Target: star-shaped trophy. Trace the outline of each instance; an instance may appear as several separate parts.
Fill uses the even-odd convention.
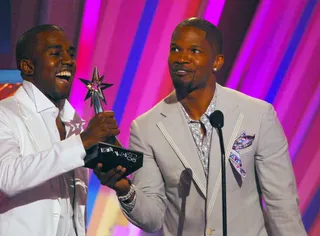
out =
[[[120,165],[126,168],[126,172],[124,174],[125,177],[143,166],[143,153],[132,150],[127,149],[120,147],[120,144],[116,138],[117,137],[113,137],[105,142],[100,142],[86,151],[87,154],[85,158],[85,167],[95,169],[98,163],[102,163],[103,165],[102,171],[106,172],[115,167]],[[86,100],[91,97],[91,101],[90,105],[94,107],[95,114],[103,112],[102,101],[107,104],[103,91],[104,90],[110,87],[114,84],[102,83],[104,76],[99,77],[98,70],[95,66],[91,81],[86,80],[82,78],[78,78],[87,86],[88,91],[84,100]]]
[[[79,78],[86,86],[88,90],[85,99],[86,100],[91,97],[91,106],[94,106],[95,114],[97,114],[101,112],[103,112],[103,110],[101,102],[102,100],[106,105],[107,103],[104,94],[102,91],[107,88],[111,87],[114,84],[102,83],[104,76],[100,77],[99,78],[98,70],[96,66],[93,73],[92,80],[90,81],[80,78]]]

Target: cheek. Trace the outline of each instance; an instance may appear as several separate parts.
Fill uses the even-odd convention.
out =
[[[175,56],[171,54],[170,54],[168,58],[168,64],[171,65],[172,65],[175,60]]]
[[[209,60],[202,58],[200,60],[199,58],[196,62],[198,66],[199,70],[200,68],[203,73],[207,73],[212,71],[212,64]]]

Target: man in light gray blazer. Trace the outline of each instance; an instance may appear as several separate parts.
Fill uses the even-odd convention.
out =
[[[263,101],[252,98],[241,93],[221,86],[216,83],[215,74],[223,64],[221,32],[208,21],[197,18],[191,18],[180,23],[173,33],[170,46],[169,67],[175,91],[149,111],[133,121],[131,128],[130,148],[144,153],[144,166],[134,174],[132,183],[126,179],[121,179],[113,186],[114,177],[95,170],[102,183],[116,190],[124,213],[130,222],[148,232],[160,231],[166,236],[222,235],[221,168],[220,148],[217,133],[210,124],[209,115],[216,110],[222,111],[225,118],[223,131],[226,154],[227,208],[227,227],[229,236],[263,236],[267,235],[284,236],[301,236],[306,235],[299,211],[297,190],[293,171],[288,152],[288,145],[281,126],[271,105]],[[265,201],[269,226],[267,233],[261,198]]]

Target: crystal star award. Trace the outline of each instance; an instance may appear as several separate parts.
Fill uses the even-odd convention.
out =
[[[123,148],[121,146],[115,136],[109,139],[104,142],[100,142],[87,150],[86,149],[87,154],[85,158],[85,167],[93,169],[97,167],[98,162],[103,164],[102,171],[106,172],[120,165],[126,168],[126,171],[123,176],[126,176],[137,170],[142,167],[143,163],[143,153],[136,151]],[[84,100],[91,98],[91,102],[90,105],[94,107],[95,114],[97,114],[104,111],[102,105],[102,100],[106,105],[106,100],[104,95],[103,90],[112,86],[114,84],[102,83],[104,76],[100,77],[99,76],[97,67],[95,67],[91,81],[80,78],[81,82],[85,84],[88,90],[88,91]]]

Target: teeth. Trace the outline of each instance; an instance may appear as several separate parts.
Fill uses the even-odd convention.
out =
[[[177,73],[186,73],[188,71],[184,70],[177,70]]]
[[[71,72],[69,71],[63,71],[58,73],[57,72],[56,76],[62,76],[71,77]]]

